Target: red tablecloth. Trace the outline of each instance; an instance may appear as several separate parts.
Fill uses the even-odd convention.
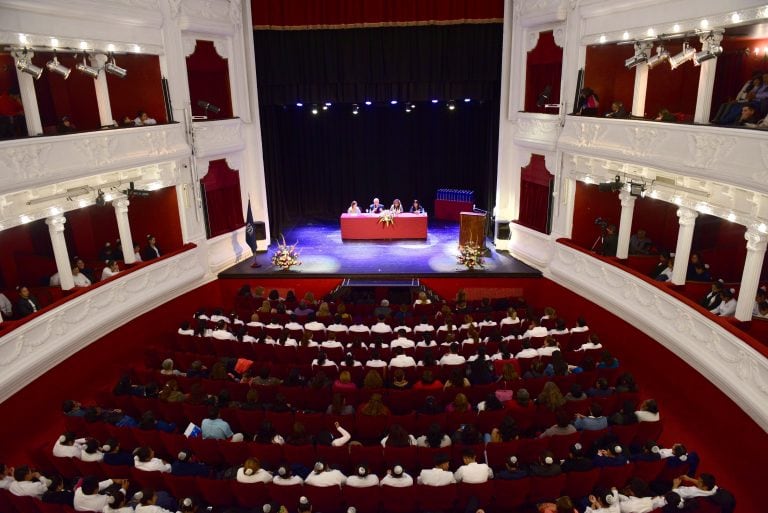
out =
[[[460,213],[464,211],[472,212],[474,205],[470,202],[443,200],[436,200],[435,201],[434,215],[435,219],[458,221],[460,221]]]
[[[403,213],[396,216],[393,224],[388,226],[379,221],[379,214],[342,214],[340,220],[342,240],[391,239],[427,239],[427,215]]]

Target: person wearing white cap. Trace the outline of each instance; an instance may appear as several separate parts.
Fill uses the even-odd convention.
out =
[[[313,471],[305,478],[305,484],[319,487],[340,486],[346,483],[347,478],[343,473],[338,470],[328,468],[324,462],[319,461],[314,464]]]
[[[379,478],[375,475],[370,473],[366,464],[359,464],[355,470],[355,474],[348,477],[345,484],[348,486],[356,488],[365,488],[379,485]]]
[[[277,470],[276,474],[273,479],[273,484],[283,486],[287,486],[300,485],[304,483],[303,479],[299,476],[293,476],[290,466],[286,465],[281,465]]]
[[[414,481],[410,475],[406,473],[401,465],[395,464],[380,481],[382,486],[401,487],[408,487],[413,485]]]

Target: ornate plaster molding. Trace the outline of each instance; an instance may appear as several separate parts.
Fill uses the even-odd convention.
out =
[[[768,360],[740,339],[698,312],[652,285],[620,269],[575,249],[555,243],[547,273],[560,284],[582,295],[619,316],[656,340],[688,363],[725,393],[764,429],[768,431]]]
[[[561,129],[559,116],[546,114],[524,113],[518,113],[513,136],[516,144],[529,148],[548,151],[555,151],[558,138]]]
[[[202,284],[207,272],[200,258],[199,249],[195,248],[175,256],[162,260],[96,288],[69,301],[57,308],[41,315],[0,338],[0,403],[44,373],[62,362],[71,355],[128,321],[163,304],[169,298],[188,291]]]
[[[198,159],[203,159],[212,160],[212,157],[221,158],[225,157],[229,154],[240,152],[245,148],[245,144],[242,133],[242,122],[239,118],[215,121],[197,122],[193,123],[195,151],[195,154]]]

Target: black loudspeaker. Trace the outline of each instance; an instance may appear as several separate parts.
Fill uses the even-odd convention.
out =
[[[511,232],[509,226],[509,221],[496,221],[496,240],[509,240],[511,236]]]
[[[254,221],[254,236],[255,240],[260,241],[266,240],[266,230],[265,223],[260,221]]]

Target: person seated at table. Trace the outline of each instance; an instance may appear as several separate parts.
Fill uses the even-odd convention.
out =
[[[413,202],[412,206],[410,208],[410,213],[424,214],[426,212],[425,211],[422,205],[420,204],[418,199],[414,199]]]
[[[351,203],[350,207],[347,209],[347,213],[350,214],[360,214],[361,212],[356,200],[355,202],[354,199]]]
[[[368,212],[377,214],[381,213],[384,209],[384,207],[380,202],[379,198],[374,198],[372,203],[369,207]]]
[[[393,214],[398,214],[403,213],[403,207],[400,200],[396,198],[396,199],[393,200],[393,204],[391,205],[390,210]]]

